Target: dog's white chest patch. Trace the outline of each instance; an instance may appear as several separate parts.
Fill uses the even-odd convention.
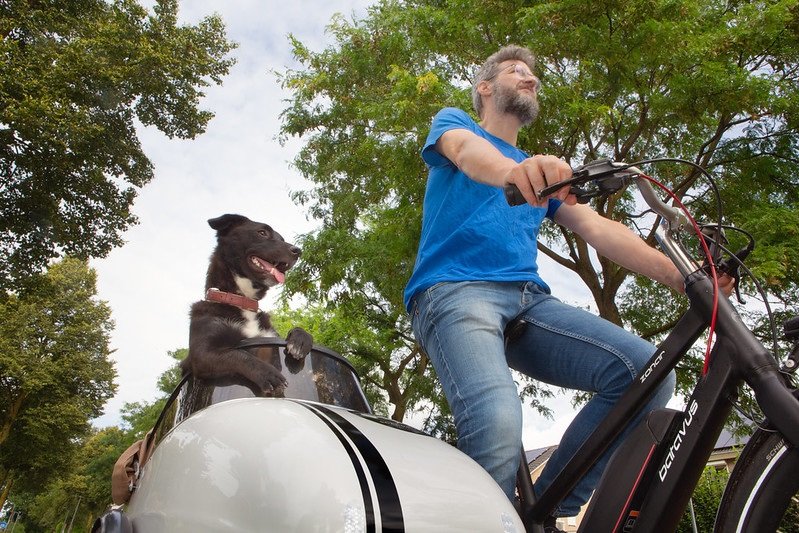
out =
[[[257,317],[257,313],[243,309],[241,312],[244,320],[244,323],[241,329],[242,330],[242,334],[249,338],[260,337],[278,337],[277,332],[273,329],[265,330],[260,327],[260,323]]]
[[[252,281],[250,279],[236,275],[235,274],[234,279],[238,287],[245,296],[249,298],[256,299],[257,291],[253,285]]]

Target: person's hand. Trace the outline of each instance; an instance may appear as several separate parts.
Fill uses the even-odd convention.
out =
[[[530,205],[542,207],[546,205],[549,198],[556,198],[573,206],[576,202],[576,197],[569,192],[570,188],[565,186],[545,198],[538,197],[538,192],[548,186],[572,178],[572,169],[566,162],[554,156],[548,155],[536,155],[519,163],[509,171],[505,178],[505,184],[515,184]]]
[[[725,273],[718,276],[718,288],[725,296],[730,297],[736,285],[736,281],[735,278]]]

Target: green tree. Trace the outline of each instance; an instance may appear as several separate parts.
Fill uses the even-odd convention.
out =
[[[61,469],[65,468],[79,441],[90,429],[89,420],[101,415],[103,406],[115,391],[115,372],[110,359],[109,336],[112,325],[109,306],[96,298],[96,274],[81,260],[66,258],[50,267],[46,273],[34,277],[16,294],[0,295],[0,469],[4,484],[12,483],[12,491],[41,487]]]
[[[301,138],[305,144],[293,163],[313,187],[295,193],[294,199],[322,222],[319,229],[301,238],[303,261],[289,277],[286,294],[304,293],[334,314],[358,311],[369,320],[350,335],[390,338],[384,349],[370,356],[405,376],[401,386],[410,389],[429,378],[430,368],[412,338],[400,294],[412,270],[419,232],[426,173],[419,153],[434,113],[447,104],[470,110],[469,81],[479,63],[503,44],[526,44],[538,54],[537,72],[542,81],[540,119],[520,136],[520,146],[530,153],[552,153],[575,165],[604,156],[629,162],[659,156],[680,157],[706,166],[718,180],[730,221],[751,231],[760,243],[752,257],[753,270],[795,310],[799,261],[795,248],[798,226],[794,210],[799,192],[796,172],[799,105],[797,0],[741,1],[733,2],[670,0],[599,2],[566,1],[382,0],[370,8],[362,20],[333,19],[328,29],[336,42],[318,53],[293,39],[294,54],[302,68],[284,72],[282,82],[292,95],[282,115],[282,136]],[[630,273],[592,252],[579,238],[552,225],[547,227],[538,245],[542,253],[581,277],[602,315],[656,341],[678,312],[669,292],[633,282]],[[706,180],[687,166],[658,166],[650,172],[672,187],[698,217],[715,215]],[[630,190],[594,203],[600,214],[634,225],[638,206]],[[404,396],[400,414],[423,401],[422,394]],[[644,228],[643,237],[653,243],[653,233]]]
[[[134,0],[75,0],[68,2],[31,2],[27,0],[11,0],[0,3],[0,256],[0,288],[8,289],[17,280],[44,269],[50,259],[65,254],[80,258],[101,257],[122,242],[121,233],[137,220],[130,210],[138,189],[153,179],[152,165],[142,150],[134,125],[137,120],[146,126],[154,126],[170,137],[192,138],[203,132],[213,113],[198,108],[204,87],[220,83],[234,61],[226,56],[235,46],[225,40],[224,25],[218,16],[207,17],[194,26],[177,24],[178,0],[157,0],[151,15]]]
[[[63,525],[72,522],[74,531],[89,531],[94,520],[106,510],[111,501],[110,490],[111,474],[114,464],[119,456],[130,444],[130,433],[117,427],[108,427],[94,432],[81,442],[76,454],[71,457],[71,463],[67,470],[62,472],[45,487],[38,491],[27,508],[25,521],[32,530],[51,531],[60,530]]]
[[[181,373],[178,364],[188,354],[185,348],[167,353],[176,363],[159,376],[158,387],[162,394],[151,402],[126,403],[122,410],[124,424],[91,431],[76,443],[74,452],[68,454],[53,476],[37,485],[25,484],[25,490],[12,491],[14,503],[23,506],[26,525],[32,531],[49,531],[60,530],[63,525],[70,522],[74,513],[74,531],[89,531],[95,519],[103,513],[111,502],[111,477],[114,464],[122,453],[136,440],[142,438],[147,431],[152,428],[168,397],[180,381]]]
[[[694,517],[698,532],[713,531],[717,511],[725,487],[730,474],[725,470],[707,466],[698,482],[691,499],[693,504]],[[693,533],[693,523],[690,506],[683,516],[677,528],[677,533]]]

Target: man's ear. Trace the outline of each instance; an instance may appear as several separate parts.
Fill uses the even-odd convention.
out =
[[[484,80],[479,82],[477,86],[477,93],[483,96],[488,96],[492,94],[492,87],[490,81]]]

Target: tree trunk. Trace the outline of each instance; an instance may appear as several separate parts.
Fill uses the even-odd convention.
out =
[[[615,299],[617,292],[616,290],[603,289],[600,294],[600,298],[595,299],[598,307],[598,314],[605,319],[618,325],[623,326],[620,314]]]
[[[2,492],[0,495],[0,510],[4,507],[13,482],[13,478],[12,471],[9,471],[4,477],[4,482]]]
[[[7,439],[10,434],[11,428],[19,413],[21,407],[26,396],[25,394],[21,394],[13,400],[8,410],[8,415],[0,427],[0,445]]]

